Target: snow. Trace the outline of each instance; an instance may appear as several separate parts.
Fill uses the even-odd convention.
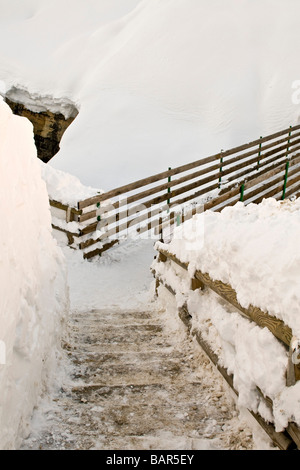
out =
[[[32,125],[25,119],[14,116],[7,105],[0,99],[0,202],[2,217],[0,228],[1,259],[0,264],[1,299],[0,308],[0,320],[1,344],[5,346],[0,367],[0,449],[9,449],[18,448],[21,440],[28,431],[32,412],[41,394],[55,383],[54,377],[60,355],[60,342],[63,325],[68,309],[67,275],[64,257],[52,235],[50,213],[46,185],[42,179],[34,142]]]
[[[4,46],[0,52],[0,93],[25,104],[34,111],[62,112],[66,117],[79,113],[64,135],[59,153],[46,165],[37,161],[31,127],[27,121],[13,116],[0,99],[0,169],[2,214],[10,213],[0,228],[1,252],[0,273],[3,292],[0,310],[0,448],[17,447],[28,428],[29,417],[45,386],[50,384],[59,352],[62,320],[68,308],[67,279],[72,312],[80,312],[98,307],[143,308],[151,302],[153,283],[149,268],[153,260],[152,240],[132,240],[91,262],[84,261],[80,252],[69,250],[57,233],[57,243],[52,237],[48,198],[76,207],[78,201],[142,177],[180,165],[277,131],[299,122],[298,35],[299,1],[268,0],[91,0],[84,2],[65,0],[0,0],[0,41]],[[169,249],[191,265],[187,274],[167,263],[157,268],[167,283],[177,286],[176,307],[187,301],[193,316],[193,328],[199,328],[218,354],[223,365],[235,375],[235,385],[239,392],[239,406],[258,411],[280,431],[291,418],[300,424],[299,383],[289,388],[285,387],[286,352],[268,331],[254,326],[218,300],[215,295],[189,291],[189,277],[197,268],[232,286],[237,292],[239,302],[246,307],[252,304],[283,320],[300,339],[300,326],[297,317],[299,302],[299,262],[297,238],[300,220],[300,202],[277,202],[271,199],[257,206],[238,204],[219,213],[206,212],[177,228]],[[257,386],[274,401],[273,416],[257,392]],[[172,308],[167,323],[174,333],[177,327],[170,318],[176,313]]]
[[[87,199],[103,192],[103,190],[83,185],[77,177],[67,172],[55,169],[41,161],[40,162],[42,177],[46,184],[49,199],[53,200],[77,209],[77,204],[79,201]]]
[[[298,316],[298,307],[300,299],[300,279],[298,275],[300,264],[300,259],[297,248],[300,225],[300,201],[279,201],[272,198],[264,200],[260,205],[253,204],[245,205],[241,202],[232,207],[224,208],[221,213],[208,211],[199,215],[177,228],[169,248],[173,252],[184,262],[189,262],[189,271],[191,276],[196,269],[209,273],[212,278],[230,284],[237,293],[237,300],[243,307],[247,308],[252,304],[285,322],[293,331],[295,336],[300,337],[300,326]]]
[[[231,307],[219,301],[216,294],[191,291],[188,282],[197,270],[209,274],[212,279],[228,284],[236,291],[238,302],[245,308],[253,305],[281,320],[290,327],[295,337],[299,339],[300,329],[299,319],[300,263],[298,244],[298,236],[300,229],[300,201],[280,201],[270,198],[257,205],[238,203],[234,206],[223,209],[220,213],[209,211],[199,214],[175,229],[173,238],[169,244],[157,243],[157,248],[161,247],[175,254],[180,261],[189,263],[188,272],[179,267],[174,268],[172,262],[162,263],[153,262],[153,266],[163,280],[178,292],[176,298],[178,307],[186,302],[193,319],[193,327],[199,330],[204,337],[212,346],[220,359],[220,363],[234,376],[234,384],[239,393],[239,404],[255,412],[260,411],[267,421],[273,422],[278,430],[284,429],[289,421],[295,420],[299,425],[299,383],[287,389],[285,376],[288,360],[286,350],[267,328],[261,328],[244,318]],[[274,417],[270,414],[258,392],[257,387],[263,392],[264,396],[271,398],[274,404]]]
[[[115,249],[103,254],[102,258],[96,258],[89,262],[83,259],[81,251],[74,252],[67,247],[63,248],[68,262],[70,298],[71,310],[76,312],[89,311],[93,309],[110,307],[133,310],[147,308],[151,303],[153,296],[153,289],[150,287],[153,282],[153,277],[150,271],[150,266],[155,256],[155,252],[152,240],[130,240],[130,239]]]
[[[197,344],[190,344],[183,324],[178,317],[176,307],[171,296],[166,292],[161,294],[158,302],[154,295],[154,279],[150,267],[156,254],[153,240],[129,240],[91,261],[83,260],[79,253],[61,244],[68,267],[68,279],[70,298],[70,308],[74,316],[81,315],[88,316],[88,312],[95,310],[118,312],[138,311],[143,312],[157,309],[157,319],[164,323],[165,340],[184,350],[192,352],[191,357],[187,356],[187,360],[203,366],[196,368],[197,378],[207,386],[213,388],[217,396],[222,396],[223,407],[225,401],[230,411],[235,402],[235,398],[218,373],[208,362],[206,363]],[[181,449],[218,450],[223,448],[218,435],[219,425],[213,420],[207,419],[206,434],[200,439],[196,436],[191,446],[191,439],[179,433],[175,435],[167,430],[148,436],[139,436],[145,449]],[[268,437],[248,413],[241,403],[237,410],[233,411],[233,417],[221,428],[222,436],[228,436],[228,442],[232,434],[246,436],[248,440],[246,447],[269,450],[274,449]],[[47,430],[54,416],[61,412],[56,401],[51,401],[55,395],[50,394],[42,399],[33,416],[31,427],[31,436],[23,442],[23,449],[36,448],[43,431]],[[63,388],[78,386],[78,382],[71,378],[74,366],[65,358],[63,371],[61,373]],[[59,448],[73,438],[70,430],[66,435],[58,434],[57,426],[53,438]],[[130,435],[128,441],[124,439],[123,448],[130,449]],[[100,451],[103,445],[100,436],[95,448]],[[96,412],[103,418],[102,408],[90,410]],[[68,429],[72,429],[72,421],[68,416]],[[162,399],[167,403],[169,398],[162,394]],[[221,398],[216,398],[218,403]]]
[[[19,89],[18,98],[33,106],[28,94],[32,95],[41,107],[44,98],[47,103],[62,100],[74,104],[80,113],[65,133],[60,151],[50,162],[51,166],[75,175],[86,185],[107,190],[145,176],[177,166],[277,131],[297,123],[299,118],[297,51],[299,4],[298,0],[290,0],[288,9],[282,0],[212,0],[113,0],[91,0],[87,2],[24,0],[20,9],[18,1],[1,0],[0,39],[5,46],[0,54],[0,77],[7,91]],[[20,49],[16,36],[23,41]]]

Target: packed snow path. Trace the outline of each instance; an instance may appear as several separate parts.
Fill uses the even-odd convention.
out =
[[[149,268],[156,253],[151,240],[129,240],[97,260],[89,262],[83,260],[81,254],[69,249],[64,249],[68,265],[71,309],[64,340],[64,354],[56,375],[57,386],[42,398],[33,416],[29,435],[22,445],[21,449],[88,449],[123,450],[158,449],[162,450],[235,449],[269,448],[269,441],[249,413],[238,413],[235,404],[235,397],[227,384],[202,352],[198,344],[187,335],[186,330],[175,311],[165,309],[153,297],[154,280]]]
[[[110,450],[127,449],[246,449],[252,446],[249,430],[241,430],[235,422],[235,429],[231,426],[237,418],[231,398],[223,388],[224,384],[216,378],[213,384],[209,378],[211,365],[200,352],[195,352],[194,346],[187,341],[180,345],[164,330],[159,311],[126,311],[105,309],[72,315],[70,326],[70,343],[65,346],[73,366],[73,379],[72,386],[63,387],[54,399],[55,406],[48,413],[44,428],[39,430],[39,436],[31,435],[24,448],[45,449],[106,449]]]

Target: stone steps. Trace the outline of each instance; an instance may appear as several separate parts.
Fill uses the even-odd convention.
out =
[[[85,314],[74,314],[70,321],[70,335],[67,350],[71,375],[55,398],[46,415],[46,423],[30,435],[24,444],[24,448],[59,449],[143,449],[147,448],[166,449],[231,448],[238,448],[247,442],[248,437],[239,432],[230,444],[231,433],[227,433],[228,423],[236,414],[231,400],[223,391],[223,382],[217,379],[213,386],[207,380],[203,367],[212,367],[201,353],[195,356],[190,339],[181,344],[167,334],[157,312],[130,312],[94,310]]]

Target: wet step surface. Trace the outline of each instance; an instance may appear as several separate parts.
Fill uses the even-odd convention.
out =
[[[153,449],[241,449],[251,448],[251,434],[248,429],[240,429],[233,400],[223,381],[199,349],[187,338],[181,343],[165,330],[159,312],[145,312],[109,310],[93,310],[84,314],[72,314],[69,327],[70,333],[66,349],[71,375],[50,403],[37,410],[33,430],[22,446],[23,449],[104,449],[108,450]]]

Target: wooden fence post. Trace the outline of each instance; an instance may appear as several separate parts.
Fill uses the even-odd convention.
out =
[[[159,225],[158,224],[159,228],[159,241],[162,242],[163,242],[163,229],[162,225],[163,221],[162,217],[160,215],[158,223]]]

